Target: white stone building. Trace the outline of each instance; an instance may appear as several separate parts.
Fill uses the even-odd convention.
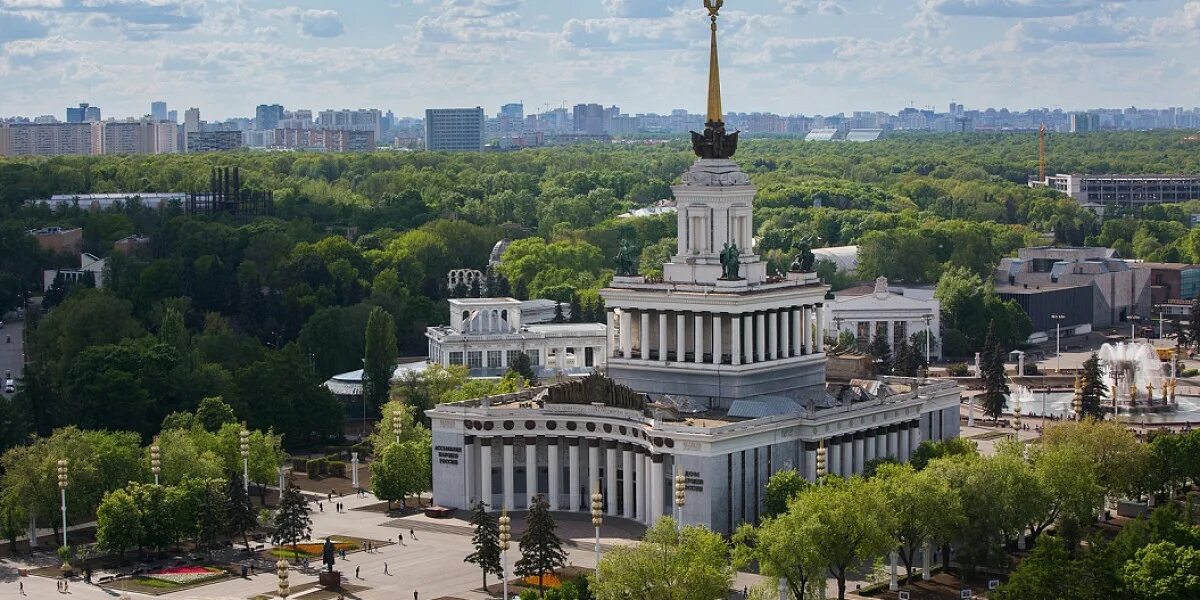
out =
[[[909,339],[912,335],[922,332],[930,332],[932,342],[927,350],[932,358],[941,358],[941,351],[939,342],[940,320],[940,302],[932,296],[932,290],[903,289],[891,290],[885,277],[876,279],[874,291],[870,294],[838,296],[828,304],[826,325],[829,338],[836,340],[843,330],[855,336],[860,348],[865,348],[878,333],[888,340],[893,351],[901,339]],[[924,354],[928,348],[922,346],[916,349]]]
[[[474,376],[502,375],[518,354],[523,353],[529,356],[533,365],[541,371],[587,372],[605,363],[606,349],[605,325],[597,323],[525,323],[523,317],[523,303],[513,298],[464,298],[450,300],[450,325],[427,328],[429,362],[445,365],[463,364],[469,366]]]

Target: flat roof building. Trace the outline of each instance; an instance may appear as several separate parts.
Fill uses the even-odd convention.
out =
[[[1200,175],[1124,175],[1116,174],[1098,175],[1076,174],[1047,175],[1044,180],[1030,179],[1029,186],[1034,188],[1046,187],[1070,196],[1083,205],[1110,205],[1131,206],[1165,203],[1176,203],[1200,198]]]
[[[186,139],[186,148],[188,153],[199,152],[208,152],[234,150],[243,147],[243,140],[242,131],[192,131],[185,133]]]
[[[484,147],[485,115],[482,107],[470,108],[426,109],[425,131],[426,149],[436,151],[482,151]]]

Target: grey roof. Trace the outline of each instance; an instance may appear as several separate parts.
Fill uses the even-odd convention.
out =
[[[856,141],[861,142],[876,141],[882,136],[883,130],[881,129],[853,129],[848,132],[845,138],[846,141]]]

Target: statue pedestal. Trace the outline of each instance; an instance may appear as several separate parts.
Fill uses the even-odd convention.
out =
[[[330,590],[337,590],[341,589],[341,571],[321,571],[319,574],[319,585],[324,588]]]

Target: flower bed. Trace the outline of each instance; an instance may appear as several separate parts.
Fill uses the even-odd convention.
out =
[[[556,589],[561,587],[562,582],[558,575],[552,572],[546,572],[542,578],[542,584],[547,589]],[[537,576],[527,576],[522,579],[522,582],[526,585],[535,588],[537,587],[539,582]]]
[[[273,548],[270,552],[274,557],[291,558],[318,558],[322,557],[325,542],[310,542],[298,544],[294,548],[290,545],[284,545]],[[332,542],[334,546],[335,552],[345,551],[349,552],[361,549],[361,545],[354,541],[333,539]]]
[[[225,577],[226,573],[223,569],[215,567],[189,566],[169,568],[153,573],[135,578],[136,582],[153,587],[189,586]]]

